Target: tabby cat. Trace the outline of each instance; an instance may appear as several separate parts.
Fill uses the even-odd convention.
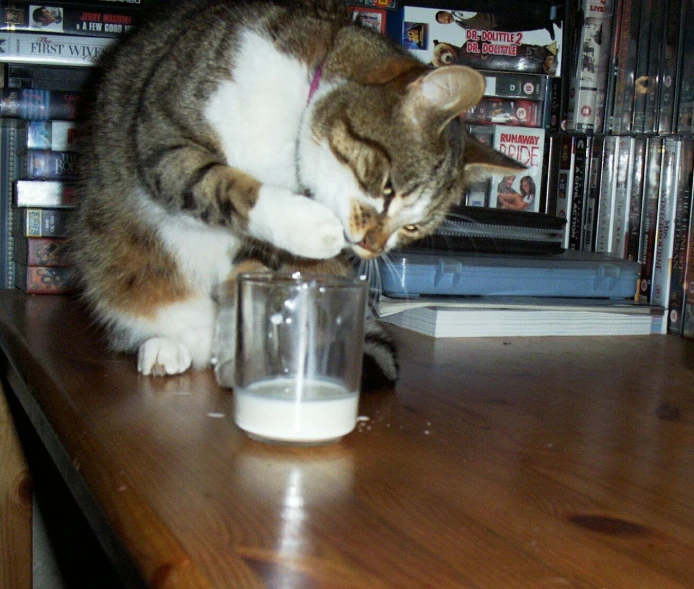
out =
[[[354,258],[371,259],[433,231],[469,181],[522,166],[468,138],[458,116],[481,99],[485,79],[462,65],[431,70],[378,33],[348,19],[340,1],[288,3],[194,0],[173,5],[128,36],[103,62],[102,73],[82,134],[81,202],[73,232],[74,254],[88,304],[107,332],[113,350],[138,352],[138,370],[145,375],[175,374],[209,365],[214,355],[214,331],[218,297],[238,270],[262,267],[347,273]],[[386,334],[372,321],[367,328],[364,375],[372,387],[394,382],[398,373],[394,349]]]

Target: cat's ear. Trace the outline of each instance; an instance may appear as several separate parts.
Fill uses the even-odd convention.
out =
[[[463,164],[465,179],[467,183],[473,183],[487,178],[493,175],[504,175],[515,174],[528,168],[498,151],[486,146],[471,138],[466,138],[463,156]]]
[[[452,65],[431,70],[408,85],[405,107],[410,117],[418,124],[436,122],[440,132],[450,121],[478,103],[482,97],[485,89],[485,79],[481,74],[466,66]]]

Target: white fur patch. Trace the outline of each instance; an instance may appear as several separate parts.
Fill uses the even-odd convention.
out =
[[[316,259],[323,259],[335,257],[345,245],[343,225],[331,210],[319,203],[307,198],[293,194],[288,191],[270,186],[263,186],[260,190],[259,197],[249,216],[249,232],[256,237],[299,256]]]
[[[300,120],[306,104],[310,86],[311,75],[306,65],[295,59],[278,51],[269,40],[254,32],[246,31],[243,37],[240,50],[236,56],[233,80],[222,83],[211,98],[205,110],[207,120],[219,135],[228,163],[252,175],[262,182],[297,191],[295,167],[296,142]]]
[[[211,298],[205,295],[198,298],[160,308],[154,317],[149,318],[110,311],[105,315],[117,329],[121,336],[117,343],[117,349],[128,350],[141,348],[139,352],[138,369],[145,374],[151,373],[157,365],[165,366],[167,375],[185,371],[191,364],[197,368],[206,367],[210,362],[217,312],[216,305]],[[153,338],[159,340],[149,343]]]
[[[142,197],[138,200],[143,203],[143,216],[151,220],[168,251],[175,256],[183,274],[188,277],[191,285],[195,290],[208,294],[214,293],[219,283],[225,280],[231,271],[233,257],[241,244],[239,238],[226,229],[211,227],[203,222],[183,213],[170,213],[147,197]]]

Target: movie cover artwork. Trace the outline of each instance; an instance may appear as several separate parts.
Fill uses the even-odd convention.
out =
[[[462,117],[465,122],[473,124],[499,124],[529,127],[541,127],[544,109],[543,103],[534,101],[507,99],[492,97],[484,97],[479,103],[464,113]]]
[[[35,121],[27,121],[20,127],[19,144],[20,150],[25,149],[40,149],[58,151],[76,151],[77,147],[77,127],[75,121],[59,121],[55,120],[43,121],[39,120]]]
[[[559,24],[549,19],[536,19],[514,13],[502,14],[405,6],[403,10],[403,25],[401,43],[422,60],[437,67],[454,64],[462,64],[479,69],[533,73],[561,76],[562,29]]]
[[[539,76],[531,74],[502,73],[492,72],[482,72],[485,78],[485,96],[501,98],[523,98],[529,100],[544,101],[546,96],[547,78],[543,76]]]
[[[15,286],[29,294],[67,294],[75,291],[77,287],[74,270],[70,267],[62,267],[26,266],[22,264],[15,264]]]
[[[596,130],[598,104],[604,101],[605,86],[607,78],[606,68],[609,51],[612,2],[608,0],[583,0],[583,25],[577,39],[576,55],[571,80],[571,86],[567,116],[567,127],[572,130],[590,132]]]
[[[75,208],[78,200],[77,191],[75,183],[55,180],[19,180],[15,181],[14,200],[15,206],[20,207],[70,208]]]
[[[380,33],[385,33],[386,27],[386,11],[373,8],[350,6],[349,8],[350,14],[353,20]]]
[[[100,7],[86,7],[39,4],[28,4],[1,8],[3,20],[0,24],[0,29],[11,31],[23,31],[80,35],[102,37],[117,37],[125,33],[136,24],[135,14],[126,10],[100,10]]]
[[[20,89],[5,88],[0,91],[0,117],[25,119],[26,120],[74,120],[77,115],[77,111],[81,95],[74,91],[56,91],[24,88]]]
[[[76,180],[78,153],[74,152],[60,152],[48,150],[27,150],[22,157],[22,164],[25,177],[29,179],[40,179],[51,180],[55,179],[66,180]]]
[[[494,129],[493,147],[527,167],[527,169],[514,175],[494,176],[491,183],[490,207],[535,212],[539,212],[545,140],[545,130],[541,129],[522,128],[504,125],[496,125]]]
[[[399,2],[396,0],[350,0],[348,3],[350,7],[361,7],[369,9],[378,9],[382,10],[393,11],[397,10]]]
[[[15,262],[29,266],[48,266],[53,267],[70,266],[71,264],[68,245],[70,240],[66,238],[29,238],[18,236],[14,238],[14,258]]]

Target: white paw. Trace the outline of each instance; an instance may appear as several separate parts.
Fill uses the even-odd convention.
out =
[[[272,187],[264,186],[260,192],[258,200],[249,217],[249,231],[256,237],[268,242],[297,256],[316,259],[326,259],[336,256],[346,245],[343,225],[335,214],[324,205],[305,197]]]
[[[138,348],[138,371],[144,375],[161,376],[179,374],[184,372],[191,366],[192,360],[191,354],[186,346],[174,340],[163,338],[153,338],[148,340]]]

